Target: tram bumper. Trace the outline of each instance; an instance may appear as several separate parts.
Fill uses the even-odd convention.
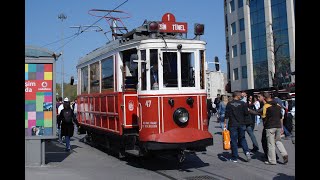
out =
[[[198,151],[203,151],[208,146],[213,145],[213,138],[211,134],[207,131],[204,131],[192,128],[183,128],[179,129],[173,129],[160,134],[153,134],[146,137],[144,142],[143,140],[142,144],[146,149],[151,150],[177,149],[184,149]]]

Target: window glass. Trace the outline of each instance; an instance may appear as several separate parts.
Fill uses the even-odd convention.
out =
[[[247,66],[242,66],[242,78],[247,78]]]
[[[245,29],[244,21],[244,18],[243,18],[239,20],[239,24],[240,28],[239,26],[240,30],[241,31]]]
[[[246,46],[245,42],[243,42],[239,45],[241,45],[240,49],[241,51],[241,55],[246,54]]]
[[[142,72],[141,79],[141,90],[146,90],[146,78],[147,80],[146,75],[146,63],[141,63],[141,74]],[[140,51],[141,53],[141,60],[146,60],[146,50],[142,50]]]
[[[112,56],[108,58],[101,61],[102,71],[102,90],[106,90],[110,89],[113,90],[114,86],[114,74],[113,58]]]
[[[238,72],[238,68],[235,68],[234,71],[234,80],[238,80],[239,78]]]
[[[100,71],[99,62],[97,62],[90,65],[90,93],[97,92],[101,91],[100,90]]]
[[[181,71],[182,87],[195,87],[195,76],[194,72],[195,70],[194,53],[181,53]]]
[[[238,8],[244,7],[243,6],[243,0],[238,0]]]
[[[233,54],[232,53],[233,57],[233,58],[237,56],[237,45],[233,45],[235,46],[232,46]]]
[[[236,9],[235,8],[234,0],[233,0],[231,1],[230,2],[230,12],[232,12]]]
[[[157,90],[159,89],[158,66],[158,50],[154,49],[151,49],[150,52],[150,80],[151,90]]]
[[[163,86],[166,87],[178,87],[177,64],[177,53],[175,52],[163,52]]]
[[[232,35],[236,33],[236,23],[235,22],[231,24],[231,33]]]
[[[87,66],[83,68],[81,70],[81,93],[88,93],[88,68]]]
[[[200,61],[200,88],[203,89],[205,88],[205,81],[204,74],[205,76],[204,68],[204,64],[205,60],[204,57],[205,59],[204,54],[204,50],[200,50],[200,59],[199,57]]]

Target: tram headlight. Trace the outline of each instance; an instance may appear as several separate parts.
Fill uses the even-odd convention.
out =
[[[186,125],[189,120],[189,112],[184,108],[178,108],[173,114],[173,118],[176,124],[180,126]]]

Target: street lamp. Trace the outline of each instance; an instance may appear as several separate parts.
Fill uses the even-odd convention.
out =
[[[63,43],[63,22],[62,24],[61,40],[62,42],[62,53],[61,68],[61,79],[62,77],[61,84],[61,96],[63,99],[64,95],[64,60],[63,56],[64,58]],[[65,14],[62,13],[58,15],[58,17],[62,22],[68,17]]]

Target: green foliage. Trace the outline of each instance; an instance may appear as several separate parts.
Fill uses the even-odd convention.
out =
[[[76,98],[77,94],[77,85],[72,85],[65,83],[64,84],[64,97],[68,97],[70,101],[72,101]],[[57,83],[56,86],[56,92],[54,92],[59,94],[58,97],[62,96],[61,95],[61,87],[60,83]]]

